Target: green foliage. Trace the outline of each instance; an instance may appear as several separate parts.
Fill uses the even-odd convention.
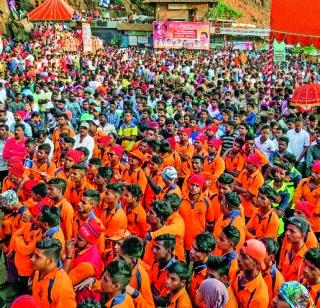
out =
[[[18,4],[18,9],[24,11],[28,12],[32,10],[34,7],[34,6],[31,1],[27,0],[22,0],[24,1],[19,1]]]
[[[207,13],[209,19],[225,19],[230,20],[239,18],[243,16],[243,14],[230,6],[222,1],[223,0],[219,0],[218,4],[213,8],[208,11],[208,15]]]

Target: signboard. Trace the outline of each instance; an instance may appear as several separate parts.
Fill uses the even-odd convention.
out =
[[[138,45],[138,41],[137,36],[131,35],[129,35],[129,46],[136,46]]]
[[[265,29],[241,28],[227,28],[219,27],[216,27],[212,28],[212,33],[216,34],[227,35],[249,36],[265,37],[269,37],[270,31],[270,29]]]
[[[83,47],[83,51],[86,52],[92,52],[92,43],[91,28],[89,23],[82,23],[82,33]]]
[[[236,41],[232,43],[234,48],[234,49],[241,50],[241,51],[244,50],[252,50],[254,46],[254,42],[248,41]]]
[[[210,50],[210,24],[207,22],[189,22],[167,21],[153,22],[153,36],[154,48],[168,48],[181,49],[179,48],[202,50]]]
[[[274,55],[273,54],[274,61],[275,63],[284,62],[286,61],[286,44],[284,42],[278,43],[275,39],[273,47],[273,51]]]
[[[138,42],[137,40],[138,44],[148,45],[148,37],[146,36],[138,36]]]

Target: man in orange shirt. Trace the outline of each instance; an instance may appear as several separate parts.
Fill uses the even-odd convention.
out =
[[[235,292],[236,297],[239,303],[244,307],[252,307],[267,308],[269,304],[269,298],[268,287],[262,276],[260,269],[261,264],[265,257],[266,253],[266,249],[263,243],[255,239],[251,239],[246,241],[243,245],[240,250],[240,255],[238,259],[239,267],[241,271],[233,282],[233,288]]]
[[[298,217],[292,217],[288,219],[288,223],[287,228],[285,234],[288,243],[285,247],[281,247],[280,255],[282,256],[279,261],[279,269],[282,273],[286,281],[297,280],[301,279],[302,272],[300,272],[301,266],[304,256],[308,249],[305,244],[305,236],[308,231],[309,227],[309,223],[305,219]]]
[[[109,148],[109,149],[107,153],[109,160],[107,164],[105,164],[111,168],[112,168],[114,174],[113,179],[113,181],[119,181],[123,178],[124,172],[128,169],[128,165],[121,162],[121,160],[123,156],[124,151],[122,146],[116,144]]]
[[[128,231],[133,235],[135,235],[141,238],[145,238],[147,231],[149,227],[147,223],[147,215],[145,210],[142,206],[140,200],[142,196],[142,192],[139,186],[135,184],[130,184],[126,186],[126,189],[123,195],[123,200],[126,206],[125,208],[126,214],[128,221]]]
[[[166,162],[165,157],[164,160],[164,167],[171,166],[175,167],[179,176],[180,176],[181,170],[181,162],[182,164],[181,158],[178,152],[177,151],[177,143],[175,137],[170,137],[165,140],[169,143],[169,154],[172,156],[174,163],[173,165]]]
[[[95,216],[94,211],[95,207],[99,204],[100,199],[100,195],[98,191],[90,189],[89,190],[85,190],[82,196],[80,201],[77,206],[75,216],[74,214],[73,227],[73,238],[75,238],[78,234],[80,227],[86,223],[89,223],[94,220],[97,224],[101,226],[101,230],[103,225],[101,220],[97,217]],[[105,239],[104,238],[100,240],[101,241]]]
[[[194,143],[194,155],[201,155],[203,158],[207,156],[208,155],[208,151],[206,150],[206,146],[207,138],[205,135],[201,134],[199,134],[195,139],[193,145]]]
[[[211,173],[211,177],[212,181],[216,181],[220,175],[224,172],[225,168],[225,163],[223,159],[219,154],[221,149],[222,143],[223,142],[219,139],[211,139],[208,143],[208,155],[205,157],[204,162],[203,171]]]
[[[93,219],[82,225],[79,229],[76,241],[72,240],[67,241],[66,246],[66,259],[63,268],[68,273],[74,287],[86,279],[93,277],[98,280],[100,279],[104,268],[100,252],[97,246],[97,242],[103,230],[101,224],[98,223]],[[100,303],[101,299],[100,293],[93,290],[83,289],[76,292],[76,297],[77,305],[79,305],[86,300],[90,300],[96,303]],[[77,249],[74,248],[76,244]]]
[[[162,177],[164,184],[164,186],[158,197],[159,200],[163,200],[166,194],[170,194],[174,193],[178,195],[181,199],[182,193],[180,188],[176,183],[178,176],[177,170],[173,167],[169,166],[163,169],[162,173]]]
[[[232,148],[224,153],[223,158],[225,162],[225,171],[233,175],[234,176],[238,176],[243,169],[245,164],[245,161],[243,157],[242,151],[242,147],[244,143],[243,139],[239,138],[236,138],[233,143]]]
[[[67,151],[62,167],[59,168],[54,171],[53,176],[58,178],[62,178],[66,180],[70,180],[72,169],[74,165],[78,164],[82,160],[83,154],[81,151],[71,149]]]
[[[124,191],[123,183],[119,182],[115,182],[117,183],[107,184],[106,188],[103,205],[104,203],[103,213],[102,211],[101,220],[105,228],[105,236],[109,237],[115,234],[120,230],[127,230],[127,217],[121,205],[120,200]]]
[[[259,240],[265,245],[266,249],[266,255],[264,261],[264,268],[262,268],[262,274],[265,281],[268,287],[269,293],[269,307],[273,302],[274,298],[277,296],[279,287],[286,281],[280,271],[277,269],[276,260],[276,256],[279,248],[278,244],[274,238],[269,238],[265,237]]]
[[[34,299],[41,307],[46,308],[54,307],[59,308],[67,307],[70,308],[76,308],[76,301],[72,283],[66,272],[58,267],[58,261],[59,263],[62,247],[60,240],[48,238],[37,242],[35,250],[32,259],[32,264],[34,271],[34,276],[32,280],[32,294]]]
[[[59,178],[52,178],[47,183],[48,196],[54,203],[54,207],[60,208],[61,212],[61,227],[64,234],[66,240],[70,240],[72,238],[73,230],[73,226],[74,210],[71,204],[65,199],[64,195],[66,190],[67,184],[66,180]]]
[[[94,189],[91,184],[86,181],[86,176],[87,170],[86,166],[81,164],[77,164],[72,167],[71,179],[72,183],[70,183],[69,188],[66,195],[66,199],[70,202],[74,209],[76,209],[82,197],[85,190],[87,190]]]
[[[230,281],[234,281],[235,277],[239,271],[238,262],[238,252],[236,251],[236,247],[240,240],[240,232],[235,226],[229,225],[222,229],[221,235],[217,239],[217,247],[221,252],[221,254],[228,264],[228,276]]]
[[[105,135],[107,136],[102,136],[96,139],[95,142],[95,146],[93,154],[94,156],[92,157],[98,158],[101,160],[103,165],[106,165],[109,161],[108,151],[110,147],[110,139],[111,139],[110,135]]]
[[[31,168],[26,170],[25,173],[30,179],[34,179],[47,181],[48,179],[53,173],[56,168],[56,167],[53,162],[50,162],[48,158],[51,150],[51,146],[45,143],[38,146],[38,151],[36,155],[36,159],[35,159]]]
[[[123,181],[127,183],[128,184],[135,184],[139,185],[144,195],[146,188],[148,182],[145,174],[143,170],[140,166],[141,166],[145,158],[143,154],[138,150],[134,151],[128,153],[129,163],[130,166],[129,169],[126,169],[123,175]]]
[[[61,258],[64,259],[65,255],[65,238],[62,230],[60,226],[60,209],[55,207],[48,206],[44,206],[41,211],[41,213],[37,221],[42,231],[42,237],[43,239],[50,238],[58,239],[61,243],[62,247],[61,254]]]
[[[96,188],[95,185],[94,181],[93,181],[98,172],[98,168],[102,166],[102,163],[100,159],[98,158],[91,158],[89,161],[87,166],[87,170],[86,181],[91,184],[94,188]]]
[[[60,134],[63,133],[67,133],[68,136],[73,137],[75,136],[75,134],[74,130],[69,127],[67,122],[68,120],[68,116],[64,113],[60,113],[56,118],[58,125],[58,127],[56,127],[52,135],[52,141],[54,144],[55,150],[58,150],[60,146],[59,142]]]
[[[183,195],[186,195],[188,191],[188,180],[190,175],[197,174],[202,174],[203,170],[204,158],[202,155],[196,154],[192,156],[191,164],[192,168],[190,171],[190,174],[186,177],[185,178],[181,190]]]
[[[75,143],[75,139],[74,139],[65,133],[62,133],[60,136],[59,140],[60,146],[59,148],[54,150],[52,161],[56,166],[57,168],[61,168],[65,158],[66,153],[73,148]]]
[[[126,288],[131,280],[131,265],[127,262],[123,260],[117,260],[111,262],[107,267],[102,277],[101,282],[101,286],[102,292],[106,293],[108,300],[105,306],[107,308],[135,308],[135,306],[132,297],[126,292]]]
[[[212,255],[208,257],[207,266],[207,272],[206,279],[211,278],[217,279],[223,283],[227,289],[229,297],[229,300],[225,308],[238,308],[238,303],[234,293],[234,291],[231,284],[232,282],[229,277],[228,275],[229,269],[230,264],[226,258],[220,256]]]
[[[182,199],[181,204],[179,208],[179,213],[183,219],[185,223],[186,230],[185,235],[185,247],[187,255],[190,250],[191,250],[195,237],[202,232],[205,231],[206,225],[206,220],[208,209],[209,204],[202,194],[202,190],[204,187],[205,182],[204,178],[200,175],[193,175],[189,177],[189,190],[188,196],[186,196]]]
[[[171,265],[168,269],[168,277],[165,286],[169,290],[170,294],[169,302],[167,307],[172,308],[191,308],[192,306],[189,295],[186,290],[187,281],[189,276],[189,268],[187,264],[183,262],[176,262]]]
[[[246,237],[249,238],[264,238],[270,237],[277,240],[278,235],[278,231],[280,222],[278,216],[274,210],[272,205],[274,201],[275,202],[277,195],[276,191],[269,185],[265,184],[260,188],[255,204],[257,208],[253,213],[246,227],[247,232]]]
[[[177,146],[177,151],[181,159],[181,172],[179,175],[179,179],[178,183],[181,185],[186,177],[190,174],[191,166],[191,159],[193,155],[194,151],[194,147],[189,141],[190,135],[192,130],[188,128],[184,128],[181,133],[180,138],[180,142]]]
[[[259,188],[264,184],[264,178],[259,169],[261,166],[260,158],[255,154],[250,154],[248,157],[245,165],[245,169],[243,169],[237,178],[234,188],[235,191],[239,192],[242,200],[242,204],[244,207],[245,216],[248,220],[251,216],[255,208],[253,199],[258,196]]]
[[[303,264],[303,274],[304,280],[303,278],[302,282],[309,291],[310,295],[312,298],[316,307],[319,308],[320,306],[320,249],[318,248],[310,248],[306,253],[304,257]]]
[[[135,236],[129,236],[122,241],[120,257],[130,263],[132,268],[131,279],[129,284],[126,289],[127,293],[131,295],[133,299],[136,308],[151,308],[155,307],[151,290],[150,280],[147,271],[150,267],[144,263],[141,259],[144,249],[143,241],[139,238]]]
[[[153,155],[150,160],[146,167],[144,169],[145,174],[147,178],[148,183],[144,194],[144,208],[148,211],[150,204],[158,199],[161,192],[165,186],[165,184],[162,178],[162,164],[163,160],[161,156],[155,155]]]
[[[175,236],[171,234],[162,234],[162,235],[155,237],[153,245],[154,260],[149,271],[149,275],[154,302],[157,306],[163,306],[167,300],[168,290],[165,289],[165,283],[167,279],[168,275],[167,268],[176,261],[174,256],[175,244]]]
[[[215,248],[216,242],[212,234],[207,232],[205,232],[197,235],[192,245],[192,248],[190,252],[190,261],[193,262],[192,276],[189,291],[190,297],[193,303],[195,302],[197,289],[198,289],[202,281],[206,279],[207,267],[206,263],[210,254]]]
[[[293,203],[296,204],[300,201],[307,201],[315,205],[315,210],[314,210],[312,218],[310,219],[310,223],[314,232],[315,232],[319,240],[320,234],[320,197],[319,199],[320,193],[320,161],[315,161],[312,167],[311,172],[311,176],[300,181],[296,189],[294,194]]]
[[[227,192],[221,200],[222,210],[223,214],[220,216],[215,224],[213,233],[216,239],[220,238],[221,233],[223,229],[227,226],[235,226],[240,233],[240,237],[237,249],[244,243],[246,235],[245,227],[245,223],[241,217],[240,206],[241,201],[240,198],[236,192]],[[214,254],[220,255],[222,252],[217,249]]]

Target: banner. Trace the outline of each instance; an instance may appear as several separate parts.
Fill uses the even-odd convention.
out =
[[[212,33],[217,34],[226,35],[245,36],[267,37],[269,37],[270,31],[270,29],[262,29],[254,28],[256,29],[248,28],[250,29],[242,28],[230,28],[218,27],[214,27]]]
[[[275,63],[284,62],[286,61],[286,45],[284,42],[278,43],[275,39],[273,46],[273,60]]]
[[[195,49],[210,50],[210,23],[206,22],[185,22],[165,21],[153,22],[153,40],[154,48],[171,48],[178,49],[182,48],[189,49]]]
[[[92,43],[91,28],[89,23],[82,23],[82,33],[83,47],[83,51],[86,52],[92,52]]]

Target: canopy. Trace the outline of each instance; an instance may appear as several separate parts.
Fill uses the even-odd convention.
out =
[[[299,44],[302,46],[307,46],[312,45],[320,49],[320,24],[319,20],[320,4],[320,0],[272,0],[270,23],[271,27],[271,35],[279,41],[284,41],[289,44]]]
[[[71,20],[73,15],[74,9],[70,6],[63,0],[47,0],[41,4],[33,10],[27,14],[29,20],[34,21],[60,21]]]
[[[318,84],[306,84],[297,88],[294,92],[291,100],[291,104],[296,106],[305,107],[313,107],[320,106],[320,85]]]

